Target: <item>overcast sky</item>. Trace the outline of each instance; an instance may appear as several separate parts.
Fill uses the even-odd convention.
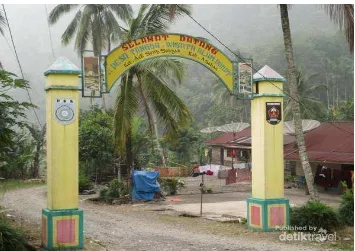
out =
[[[279,10],[276,5],[193,5],[192,16],[228,46],[232,49],[251,47],[260,44],[282,42],[282,34]],[[43,72],[55,61],[53,57],[50,42],[48,25],[46,19],[45,5],[5,5],[16,47],[25,76],[30,82],[32,88],[30,92],[34,103],[42,107],[38,112],[43,124],[44,120],[44,100],[45,96]],[[293,38],[297,38],[298,34],[305,33],[311,34],[334,33],[338,31],[338,27],[332,23],[319,6],[309,5],[294,5],[290,11],[290,19]],[[73,44],[64,48],[61,44],[61,35],[75,14],[75,10],[65,16],[56,24],[50,28],[51,32],[55,57],[65,56],[80,68],[79,56],[73,51]],[[224,48],[188,17],[183,17],[175,22],[170,31],[209,38],[211,43],[222,49]],[[6,70],[20,74],[11,45],[10,34],[6,31],[6,39],[0,36],[0,60]],[[26,101],[27,93],[17,91],[15,96]],[[56,5],[47,5],[48,13]],[[139,5],[133,5],[135,11],[139,10]],[[33,113],[29,113],[29,119],[33,120]],[[116,95],[111,93],[111,98]],[[87,99],[81,103],[87,103]]]

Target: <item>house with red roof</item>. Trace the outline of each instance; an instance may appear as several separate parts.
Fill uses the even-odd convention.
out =
[[[351,179],[354,169],[354,121],[336,121],[338,122],[327,123],[323,123],[318,127],[306,133],[305,138],[306,148],[313,173],[317,184],[326,188],[331,187],[338,188],[340,179],[341,180],[345,181],[350,188],[351,186]],[[284,146],[284,156],[285,160],[289,161],[295,165],[295,174],[304,184],[304,174],[299,157],[296,141]],[[324,180],[322,176],[321,182],[317,182],[317,180],[321,173],[324,173]]]
[[[329,123],[328,122],[322,123],[314,129],[305,133],[305,140],[307,152],[313,173],[316,178],[320,175],[320,171],[327,169],[325,177],[319,185],[326,187],[338,187],[339,180],[345,180],[349,187],[354,169],[354,121],[339,121]],[[212,163],[228,166],[232,166],[232,156],[234,156],[233,163],[238,163],[251,161],[251,130],[250,127],[236,133],[225,133],[204,142],[212,148]],[[301,183],[304,183],[304,175],[299,158],[297,144],[293,135],[284,135],[284,153],[285,163],[290,163],[293,168],[293,174],[297,176]]]

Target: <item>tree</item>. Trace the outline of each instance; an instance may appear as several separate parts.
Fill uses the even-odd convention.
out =
[[[67,46],[75,36],[75,41],[74,48],[80,53],[87,48],[89,40],[90,41],[95,55],[99,56],[104,49],[110,47],[111,42],[117,41],[118,36],[121,31],[121,27],[118,22],[117,18],[125,22],[131,18],[132,14],[132,9],[130,5],[124,4],[86,4],[82,5],[72,4],[59,4],[49,13],[49,20],[50,24],[55,24],[64,14],[73,10],[79,8],[74,18],[67,27],[62,36],[62,43]]]
[[[7,24],[2,10],[0,10],[0,34],[4,35],[3,27],[7,26]]]
[[[42,128],[39,128],[34,125],[26,125],[26,127],[29,131],[34,141],[35,147],[34,155],[33,157],[33,161],[30,168],[30,177],[34,178],[38,178],[39,176],[40,160],[41,154],[43,151],[43,149],[45,141],[46,128],[45,124]]]
[[[299,99],[302,105],[300,108],[301,114],[301,119],[316,119],[320,117],[325,117],[325,111],[323,102],[317,98],[314,97],[314,92],[316,92],[328,88],[322,84],[314,84],[314,79],[317,74],[307,75],[303,69],[296,70],[296,75],[297,87],[299,95]],[[288,98],[285,104],[284,115],[285,119],[289,120],[293,118],[292,111],[292,98],[288,97]]]
[[[288,67],[289,89],[290,103],[292,110],[294,124],[296,139],[297,144],[302,167],[304,172],[308,190],[310,194],[312,200],[319,200],[318,192],[313,181],[314,181],[313,175],[311,167],[309,163],[308,155],[306,149],[304,137],[302,129],[302,122],[300,106],[300,98],[299,93],[297,88],[297,84],[296,69],[293,57],[293,52],[291,34],[288,13],[288,6],[282,3],[280,6],[281,21],[284,41],[285,51],[287,62]]]
[[[211,111],[213,111],[212,116],[212,120],[220,122],[216,125],[220,125],[223,123],[231,123],[232,121],[237,122],[237,121],[241,122],[245,122],[250,121],[250,116],[247,115],[250,114],[250,102],[246,102],[245,100],[238,100],[235,95],[231,95],[227,88],[219,81],[215,81],[213,85],[213,100],[214,104]]]
[[[328,120],[332,121],[336,120],[345,121],[353,121],[354,119],[354,100],[353,98],[346,101],[341,102],[338,107],[331,107],[329,115]]]
[[[24,179],[28,177],[35,154],[35,143],[29,134],[29,133],[23,130],[16,133],[13,139],[14,144],[9,147],[6,155],[4,159],[6,163],[2,168],[1,173],[5,178]]]
[[[345,35],[349,45],[349,49],[352,54],[354,50],[354,5],[352,4],[329,4],[327,5],[323,5],[324,8],[327,13],[332,21],[339,25],[341,30],[344,28]]]
[[[4,35],[3,27],[7,26],[7,23],[3,14],[3,12],[4,11],[0,10],[0,34],[3,35]],[[1,62],[0,63],[0,70],[4,69],[3,68]]]
[[[27,102],[20,102],[14,99],[10,96],[9,92],[14,89],[22,89],[29,88],[28,82],[22,79],[18,79],[15,74],[2,70],[0,70],[0,132],[0,159],[3,159],[9,149],[13,144],[13,140],[16,133],[16,128],[22,128],[26,126],[26,123],[22,120],[26,118],[25,111],[29,108],[33,107],[33,108],[37,107],[32,104]]]
[[[162,151],[159,145],[158,120],[163,127],[164,131],[167,135],[172,135],[191,121],[192,117],[188,109],[184,103],[172,90],[169,86],[176,84],[180,84],[184,75],[184,66],[179,60],[162,57],[161,57],[142,62],[134,66],[121,78],[118,96],[116,102],[114,125],[115,135],[115,139],[119,151],[126,153],[127,170],[124,170],[126,176],[132,167],[133,156],[132,149],[132,127],[133,119],[140,107],[146,114],[148,121],[150,132],[155,134],[157,144],[160,151]],[[136,18],[129,19],[129,27],[123,31],[120,37],[122,42],[130,41],[145,35],[165,33],[168,29],[170,24],[169,17],[170,14],[168,5],[141,5],[141,6]],[[177,15],[184,14],[180,11],[177,11]],[[164,155],[162,154],[163,164],[165,164]],[[185,6],[185,11],[188,11],[188,6]]]
[[[89,111],[80,112],[79,137],[79,149],[80,171],[86,173],[91,178],[100,179],[101,172],[109,167],[112,167],[114,156],[113,127],[112,129],[113,121],[113,113],[100,110],[97,106],[92,106]]]

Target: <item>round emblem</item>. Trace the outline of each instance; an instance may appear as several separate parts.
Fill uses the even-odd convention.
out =
[[[59,121],[67,122],[72,120],[74,116],[74,112],[69,106],[65,105],[61,106],[56,110],[56,116]]]

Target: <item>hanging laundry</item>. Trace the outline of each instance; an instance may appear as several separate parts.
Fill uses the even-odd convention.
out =
[[[210,170],[207,170],[206,175],[213,175],[214,172]]]

